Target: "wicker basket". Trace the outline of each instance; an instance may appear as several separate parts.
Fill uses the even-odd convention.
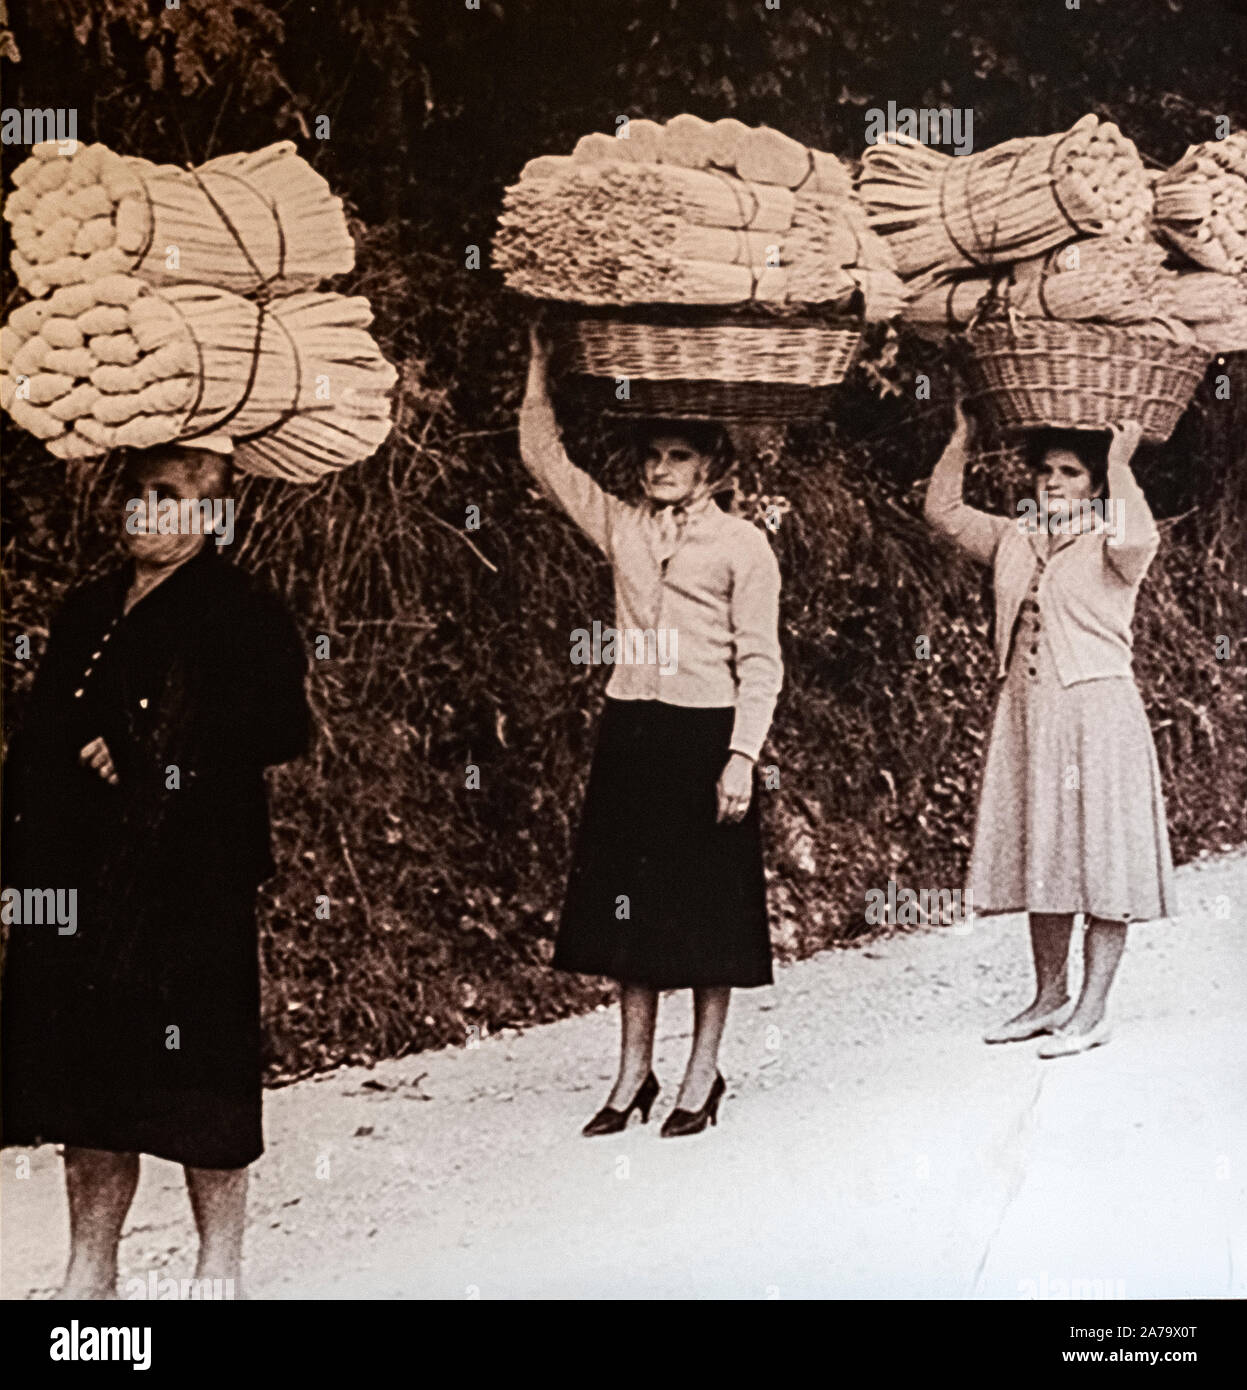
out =
[[[1168,439],[1203,377],[1212,355],[1201,346],[1174,342],[1162,336],[1110,326],[1038,320],[1002,320],[982,322],[967,333],[965,371],[972,395],[983,403],[1001,428],[1013,430],[1050,426],[1104,430],[1110,423],[1133,419],[1140,422],[1145,438],[1158,442]]]
[[[621,398],[613,380],[583,376],[577,380],[587,399],[606,415],[671,419],[713,419],[744,424],[760,424],[818,419],[831,408],[835,394],[835,386],[809,386],[786,383],[738,383],[708,380],[653,381],[642,378],[629,378],[626,397]]]
[[[818,415],[828,407],[831,388],[844,379],[861,339],[861,320],[688,312],[684,321],[673,320],[670,309],[662,320],[628,315],[576,315],[548,321],[554,361],[563,372],[602,380],[613,388],[603,406],[614,413],[758,420]],[[614,384],[627,381],[627,396],[620,400]]]

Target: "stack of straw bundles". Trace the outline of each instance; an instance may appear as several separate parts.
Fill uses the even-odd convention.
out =
[[[1186,271],[1166,273],[1158,288],[1158,297],[1168,319],[1178,321],[1188,328],[1194,340],[1215,353],[1247,351],[1247,278],[1211,272]]]
[[[1223,317],[1216,320],[1196,322],[1189,325],[1197,342],[1208,351],[1215,354],[1243,352],[1247,350],[1247,302],[1238,302]]]
[[[584,136],[571,157],[544,156],[527,164],[517,185],[507,190],[494,256],[512,288],[535,297],[602,306],[659,303],[679,305],[815,304],[847,309],[859,291],[865,298],[867,318],[887,318],[898,311],[904,292],[886,247],[870,230],[840,162],[767,129],[752,130],[735,121],[707,122],[681,115],[662,127],[642,119],[629,122],[626,140],[604,135]]]
[[[764,127],[751,128],[733,117],[709,122],[691,114],[682,114],[663,125],[644,119],[629,120],[615,135],[593,134],[582,137],[571,155],[573,161],[593,164],[617,162],[658,163],[694,169],[716,169],[748,182],[849,198],[852,194],[849,173],[835,156],[809,148],[778,131]],[[529,163],[521,177],[549,166],[549,157]]]
[[[1237,131],[1222,139],[1191,147],[1179,162],[1159,176],[1154,185],[1155,224],[1158,234],[1197,265],[1225,274],[1247,274],[1247,132]]]
[[[263,305],[216,287],[186,284],[157,289],[135,276],[116,274],[62,288],[16,309],[0,333],[0,403],[18,425],[39,437],[55,456],[66,459],[98,456],[117,446],[146,447],[225,431],[235,440],[235,460],[244,471],[306,483],[372,454],[390,431],[388,392],[397,377],[366,330],[372,318],[367,300],[311,291],[285,296]]]
[[[3,213],[12,226],[12,264],[19,281],[32,296],[40,297],[52,289],[118,273],[132,273],[153,284],[206,283],[248,294],[270,286],[280,291],[309,287],[352,268],[355,255],[340,201],[287,141],[254,152],[223,156],[190,170],[121,156],[102,144],[80,145],[64,155],[58,142],[45,142],[13,171],[14,188]]]
[[[964,328],[995,305],[1022,319],[1042,319],[1128,326],[1178,342],[1199,343],[1216,352],[1247,350],[1247,281],[1214,272],[1176,271],[1165,267],[1166,251],[1155,242],[1129,243],[1107,237],[1077,240],[1053,251],[1000,269],[996,274],[947,277],[914,290],[905,308],[905,318],[932,336],[941,337]]]
[[[913,322],[956,332],[979,315],[989,297],[1005,301],[1012,312],[1025,317],[1064,320],[1096,320],[1114,324],[1141,323],[1158,314],[1158,286],[1166,253],[1153,242],[1127,242],[1113,236],[1077,239],[1040,256],[1028,258],[992,273],[965,274],[949,277],[926,277],[912,286],[904,317]]]
[[[777,185],[745,185],[738,180],[676,166],[616,163],[589,166],[573,164],[547,176],[525,179],[507,191],[494,257],[511,287],[531,296],[597,305],[639,304],[843,303],[868,282],[863,272],[874,272],[876,313],[894,313],[903,293],[879,239],[868,230],[859,209],[819,195],[797,196]]]
[[[1064,134],[1016,139],[979,154],[955,157],[932,150],[914,139],[895,133],[864,152],[859,188],[873,226],[887,241],[902,275],[940,274],[1034,257],[1078,235],[1112,235],[1125,240],[1144,240],[1152,207],[1151,189],[1137,147],[1112,124],[1087,114]]]

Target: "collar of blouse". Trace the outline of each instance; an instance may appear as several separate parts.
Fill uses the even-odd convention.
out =
[[[665,563],[678,547],[687,530],[704,524],[720,511],[711,492],[700,490],[680,504],[658,505],[648,496],[643,506],[644,513],[656,530],[659,541],[658,551],[660,560]]]
[[[1037,532],[1028,533],[1027,538],[1030,547],[1041,564],[1046,564],[1056,555],[1071,546],[1084,535],[1096,534],[1092,527],[1088,526],[1053,535]]]

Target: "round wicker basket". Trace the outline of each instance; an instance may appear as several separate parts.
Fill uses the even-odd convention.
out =
[[[686,322],[674,321],[668,308],[662,320],[641,318],[634,311],[624,316],[580,315],[548,320],[553,359],[562,372],[599,380],[612,388],[603,406],[614,413],[763,421],[821,414],[832,400],[829,389],[844,379],[861,340],[861,320],[690,313]]]
[[[1201,346],[1174,342],[1162,336],[1116,327],[1067,322],[1005,319],[981,322],[966,334],[964,370],[972,396],[983,403],[1000,428],[1014,430],[1051,426],[1104,430],[1110,423],[1133,419],[1141,424],[1145,438],[1159,443],[1169,438],[1203,377],[1212,355]]]

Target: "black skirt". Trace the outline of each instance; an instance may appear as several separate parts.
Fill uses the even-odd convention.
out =
[[[115,1152],[148,1154],[194,1167],[232,1169],[250,1165],[263,1152],[259,970],[254,889],[190,882],[181,895],[153,892],[125,923],[89,910],[92,894],[79,895],[85,909],[72,936],[45,925],[12,926],[4,973],[4,1008],[0,1025],[4,1144],[31,1145],[50,1142]]]
[[[734,710],[687,708],[651,701],[608,700],[592,767],[553,962],[554,967],[662,989],[707,986],[754,987],[773,982],[757,787],[744,820],[734,825],[716,823],[716,786],[728,757]]]

